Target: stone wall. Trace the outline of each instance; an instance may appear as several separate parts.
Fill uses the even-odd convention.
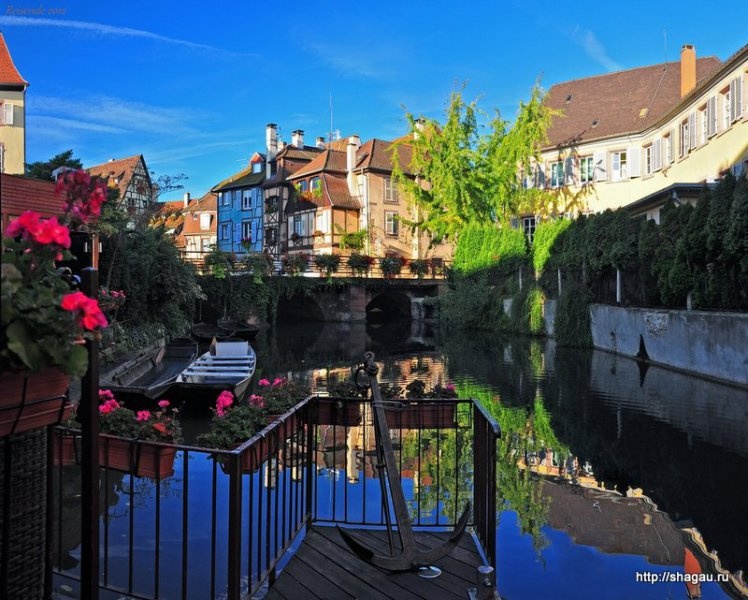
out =
[[[607,305],[595,304],[590,306],[591,330],[594,347],[628,356],[646,358],[655,362],[707,376],[748,386],[748,314],[676,310],[628,308]]]

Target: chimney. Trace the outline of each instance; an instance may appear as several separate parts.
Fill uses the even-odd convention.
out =
[[[184,208],[187,208],[189,204],[190,200],[190,194],[189,192],[185,192],[183,196],[183,204]]]
[[[414,140],[418,139],[420,133],[424,132],[426,122],[424,118],[420,117],[421,118],[416,119],[414,124],[415,128],[413,132],[413,138]]]
[[[303,138],[304,134],[304,130],[296,130],[292,132],[292,145],[298,148],[303,149],[304,145],[304,140]]]
[[[277,125],[273,123],[266,124],[266,177],[270,178],[272,174],[271,169],[271,162],[274,162],[276,156],[278,151]]]
[[[359,135],[354,135],[350,137],[349,136],[346,151],[346,161],[347,181],[350,192],[352,196],[358,195],[356,183],[356,178],[353,173],[356,163],[356,158],[357,152],[361,144]]]
[[[694,46],[690,44],[684,44],[681,50],[681,61],[680,65],[681,71],[681,97],[685,96],[696,87],[696,54]]]
[[[321,136],[316,138],[315,142],[315,146],[318,148],[324,148],[325,146],[325,138]]]

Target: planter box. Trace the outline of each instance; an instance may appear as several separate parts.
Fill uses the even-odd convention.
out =
[[[0,433],[0,437],[24,432],[59,423],[71,415],[72,408],[65,396],[69,382],[69,377],[57,368],[49,368],[37,373],[0,373]]]
[[[269,439],[265,443],[256,445],[254,448],[251,447],[247,449],[239,456],[240,468],[241,475],[251,474],[257,472],[262,465],[268,458],[270,453],[269,450],[272,443]],[[230,474],[230,470],[228,457],[224,455],[220,455],[218,460],[222,471],[226,474]]]
[[[70,466],[80,464],[81,443],[81,439],[79,435],[71,435],[54,429],[52,439],[53,464],[56,466]]]
[[[145,477],[157,479],[173,476],[174,472],[173,465],[177,449],[173,447],[154,446],[123,438],[119,438],[106,435],[99,435],[99,463],[101,467],[128,472],[140,477]]]
[[[345,426],[351,427],[360,425],[362,420],[361,411],[361,402],[357,400],[344,400],[328,398],[318,398],[316,402],[316,407],[312,407],[311,412],[313,422],[317,424],[321,424]]]
[[[456,428],[456,403],[438,400],[434,402],[424,402],[405,404],[402,410],[389,408],[385,409],[386,420],[389,427],[395,429],[429,429]]]

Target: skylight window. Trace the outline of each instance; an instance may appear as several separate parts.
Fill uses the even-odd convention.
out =
[[[600,120],[596,119],[592,121],[592,128],[594,128],[598,126]]]
[[[573,97],[573,94],[568,94],[565,100],[566,104],[568,104],[572,101]]]

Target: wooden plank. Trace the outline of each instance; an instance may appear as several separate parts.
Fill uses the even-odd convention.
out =
[[[389,577],[389,573],[361,560],[353,554],[338,533],[336,528],[330,527],[317,527],[312,529],[317,536],[310,543],[317,549],[354,576],[365,582],[370,586],[381,591],[390,598],[396,598],[406,600],[428,599],[434,597],[427,594],[414,594],[398,584],[398,579]]]
[[[296,580],[292,575],[288,574],[287,576],[278,578],[269,589],[265,597],[266,600],[297,600],[303,598],[311,598],[313,593]]]
[[[322,577],[306,564],[294,556],[283,571],[282,576],[289,574],[298,582],[308,589],[319,598],[353,598],[353,596]]]

